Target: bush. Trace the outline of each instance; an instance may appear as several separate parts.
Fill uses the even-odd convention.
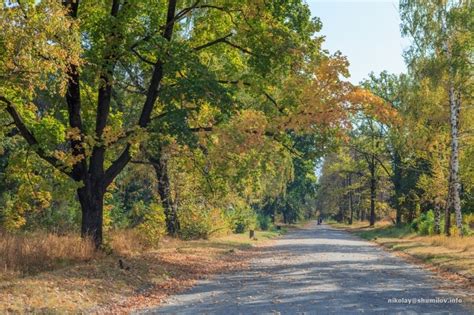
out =
[[[464,236],[469,236],[473,234],[473,232],[467,224],[463,224],[462,227],[462,231]],[[455,223],[450,227],[450,235],[454,236],[458,235],[458,229]],[[454,221],[453,221],[451,222],[456,222]]]
[[[137,229],[143,237],[145,242],[149,245],[153,247],[157,246],[160,239],[165,235],[166,231],[165,215],[162,207],[155,203],[151,203],[148,208],[148,209],[144,215],[143,220],[137,227]]]
[[[271,226],[271,218],[268,216],[261,214],[260,213],[257,217],[257,221],[259,229],[263,231],[269,230],[269,229]]]
[[[429,211],[422,213],[419,217],[414,220],[412,224],[412,228],[420,235],[433,235],[434,233],[434,228],[435,224],[434,213],[431,209]]]
[[[412,229],[419,235],[435,235],[435,226],[434,211],[430,210],[421,214],[419,217],[415,219],[411,225]],[[474,217],[473,215],[465,215],[463,218],[463,223],[462,227],[464,236],[471,235],[472,231],[470,228],[471,221]],[[451,216],[451,220],[450,235],[458,235],[458,230],[456,226],[455,216],[453,213]],[[445,223],[444,218],[441,218],[440,223],[440,233],[444,233],[444,225]]]
[[[242,207],[234,208],[229,211],[229,219],[232,231],[235,233],[243,233],[250,229],[254,229],[256,225],[257,219],[255,214],[253,210],[249,207]]]
[[[463,219],[465,228],[466,228],[466,232],[465,235],[472,235],[474,232],[474,213],[470,213],[472,214],[466,214]]]
[[[178,216],[180,224],[180,229],[179,234],[181,238],[186,240],[195,239],[206,239],[213,235],[223,233],[227,233],[229,229],[228,223],[225,219],[221,210],[217,208],[208,209],[193,205],[186,205],[188,206],[183,206],[179,209]]]

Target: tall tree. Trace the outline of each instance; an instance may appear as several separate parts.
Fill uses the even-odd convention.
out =
[[[451,152],[449,167],[449,185],[447,201],[446,223],[449,219],[449,208],[454,208],[458,233],[462,236],[462,218],[460,194],[461,184],[459,173],[459,154],[460,112],[462,100],[472,98],[472,77],[470,73],[472,68],[472,23],[465,22],[472,20],[473,4],[469,1],[436,1],[432,0],[423,2],[400,1],[400,9],[402,21],[402,34],[413,37],[414,41],[406,56],[410,69],[419,76],[430,77],[435,84],[442,85],[446,92],[446,102],[449,106],[449,112],[451,132],[450,146]],[[445,232],[449,234],[448,226]]]
[[[186,98],[213,92],[226,97],[230,86],[219,80],[237,80],[233,78],[220,78],[218,64],[196,56],[217,46],[232,48],[235,58],[245,55],[244,61],[256,69],[254,73],[255,83],[264,82],[266,74],[272,71],[284,73],[299,59],[291,55],[298,46],[310,41],[319,24],[310,21],[307,13],[288,15],[304,8],[299,1],[282,1],[281,6],[260,1],[217,1],[210,3],[202,1],[147,1],[133,2],[117,0],[103,2],[61,1],[45,0],[2,3],[0,21],[2,29],[0,53],[2,54],[0,100],[20,134],[42,159],[77,183],[77,194],[82,210],[81,235],[92,238],[97,247],[102,243],[104,196],[107,188],[130,161],[144,141],[150,127],[163,126],[174,120],[186,121],[187,116],[204,103],[186,103]],[[56,131],[67,130],[67,139],[58,143],[52,143],[40,134],[43,130]],[[239,71],[235,64],[229,66],[223,74]],[[67,140],[69,149],[63,144]]]

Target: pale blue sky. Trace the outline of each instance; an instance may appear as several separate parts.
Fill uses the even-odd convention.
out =
[[[407,71],[401,54],[408,45],[408,40],[401,37],[399,28],[400,20],[398,12],[398,0],[374,0],[370,1],[344,0],[306,0],[311,9],[313,16],[319,17],[323,24],[321,34],[326,36],[326,41],[323,47],[331,52],[340,51],[348,57],[350,64],[351,82],[356,84],[368,76],[371,71],[378,73],[384,70],[397,74]]]

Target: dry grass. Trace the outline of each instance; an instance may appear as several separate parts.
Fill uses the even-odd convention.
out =
[[[335,227],[345,229],[356,234],[361,237],[375,242],[389,249],[406,254],[418,261],[427,264],[428,267],[436,268],[442,272],[452,273],[463,277],[472,285],[474,282],[474,236],[459,237],[455,236],[448,237],[443,235],[427,236],[422,236],[416,235],[407,225],[398,227],[386,222],[377,223],[374,227],[369,227],[367,221],[350,226],[342,224],[336,224],[332,223]]]
[[[127,230],[112,231],[108,233],[108,244],[111,248],[115,254],[122,256],[130,256],[139,253],[143,252],[152,248],[142,237],[137,230],[131,229],[125,229]]]
[[[87,251],[81,247],[82,242],[77,236],[58,236],[42,234],[34,239],[30,235],[23,237],[15,236],[15,242],[4,243],[0,259],[3,259],[3,253],[10,252],[9,257],[16,261],[12,265],[28,270],[34,267],[35,273],[10,273],[6,276],[0,269],[0,314],[20,314],[24,313],[57,314],[97,313],[120,314],[128,313],[133,309],[156,305],[167,295],[188,287],[197,279],[219,272],[244,268],[248,257],[255,254],[251,247],[256,244],[261,244],[278,233],[270,232],[257,232],[256,236],[258,240],[249,240],[248,234],[232,235],[207,240],[185,241],[168,238],[162,240],[158,249],[146,248],[140,241],[140,236],[132,230],[108,233],[107,242],[113,249],[112,254],[94,254],[93,250]],[[27,263],[24,254],[17,256],[13,248],[23,248],[24,253],[29,253]],[[36,268],[42,265],[41,258],[50,261],[51,268]],[[118,259],[123,261],[124,269],[119,266]],[[57,264],[58,259],[65,264]],[[39,249],[32,249],[37,245]]]
[[[422,261],[447,272],[451,272],[464,277],[474,284],[474,236],[464,237],[460,237],[454,236],[450,237],[442,236],[416,236],[412,235],[398,240],[387,238],[376,239],[376,241],[381,244],[392,249],[404,252]]]
[[[49,270],[75,262],[86,261],[94,258],[96,254],[92,242],[82,239],[76,235],[68,235],[60,236],[53,234],[42,232],[36,232],[34,233],[17,235],[5,233],[0,233],[0,265],[4,273],[15,272],[19,272],[23,274]]]
[[[449,237],[442,235],[438,235],[436,236],[415,237],[414,240],[422,240],[425,242],[435,246],[443,247],[455,250],[462,252],[470,252],[474,251],[474,237],[463,237],[453,236]]]

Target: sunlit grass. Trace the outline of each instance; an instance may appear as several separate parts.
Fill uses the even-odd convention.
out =
[[[4,272],[17,272],[24,274],[39,272],[56,268],[73,263],[89,260],[97,256],[92,242],[83,239],[78,235],[59,235],[43,232],[37,232],[33,233],[17,234],[0,233],[0,266]]]
[[[335,227],[347,230],[365,239],[374,241],[394,251],[399,251],[446,271],[454,272],[464,276],[472,280],[474,279],[474,236],[464,236],[466,237],[452,236],[448,237],[444,235],[420,236],[415,233],[408,225],[394,225],[389,222],[385,221],[376,224],[374,227],[369,227],[368,222],[356,222],[352,225],[343,224],[331,222],[330,224]]]
[[[33,235],[2,235],[0,242],[0,262],[2,263],[0,273],[0,314],[9,313],[73,314],[86,313],[101,305],[115,304],[114,301],[128,301],[123,310],[113,311],[111,313],[127,313],[128,306],[145,304],[136,293],[155,288],[153,296],[148,303],[157,304],[164,295],[190,285],[193,281],[209,274],[241,268],[245,263],[245,257],[255,255],[249,249],[283,233],[285,229],[278,230],[274,229],[269,231],[256,231],[254,239],[249,237],[249,233],[233,234],[202,240],[185,241],[174,238],[164,238],[156,248],[146,246],[134,230],[111,231],[106,234],[106,243],[111,252],[95,252],[91,243],[82,240],[78,235],[56,235],[44,233],[37,233]],[[120,268],[119,259],[123,261],[124,269]]]

